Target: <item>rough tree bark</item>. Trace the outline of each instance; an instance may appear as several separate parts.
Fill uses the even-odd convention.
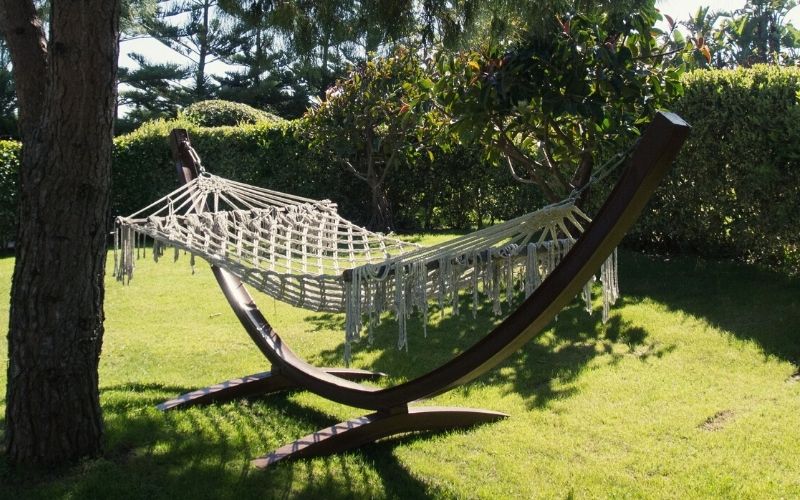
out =
[[[5,443],[9,462],[53,465],[100,453],[103,428],[98,389],[98,364],[103,332],[103,285],[118,44],[119,0],[52,0],[49,41],[45,42],[40,23],[35,17],[32,0],[0,0],[0,30],[9,41],[19,100],[23,146],[19,188],[19,219],[8,338],[9,350]]]

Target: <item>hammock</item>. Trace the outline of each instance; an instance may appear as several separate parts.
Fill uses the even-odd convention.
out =
[[[276,462],[336,453],[400,433],[455,429],[497,421],[508,415],[486,409],[418,406],[410,403],[443,393],[476,379],[519,350],[525,342],[539,334],[576,295],[587,294],[585,284],[592,281],[599,267],[608,301],[617,294],[615,248],[635,221],[684,143],[690,128],[678,115],[659,111],[651,122],[606,201],[573,245],[572,238],[580,232],[584,217],[568,201],[427,250],[358,228],[334,215],[335,205],[234,184],[205,175],[185,130],[174,129],[169,138],[181,183],[204,177],[184,194],[180,190],[119,223],[117,273],[120,279],[131,278],[135,243],[148,233],[156,239],[158,257],[167,243],[212,260],[212,272],[228,302],[247,333],[272,366],[271,370],[228,380],[175,397],[158,405],[162,411],[294,389],[308,390],[331,401],[375,411],[311,433],[251,462],[257,468],[269,467]],[[345,307],[378,307],[377,292],[385,289],[390,308],[416,307],[409,298],[439,294],[434,285],[443,282],[457,306],[458,294],[451,291],[478,282],[490,295],[508,285],[508,261],[523,265],[516,282],[535,288],[537,276],[548,275],[525,301],[471,347],[426,373],[388,387],[363,386],[359,381],[379,379],[383,374],[363,369],[313,366],[298,357],[260,311],[241,279],[257,284],[265,271],[301,274],[304,254],[307,279],[324,284],[325,269],[348,267],[339,275],[330,273],[330,283],[339,288]],[[420,283],[427,272],[421,293],[414,292],[413,283]],[[242,201],[232,200],[239,187],[243,189]],[[245,211],[239,215],[211,213],[211,208],[220,212]],[[301,224],[304,214],[317,223]],[[549,265],[561,255],[561,262],[553,269]],[[331,222],[324,226],[319,217]]]
[[[529,296],[565,256],[589,219],[575,204],[575,197],[487,228],[426,248],[360,227],[341,217],[330,200],[313,200],[240,183],[204,172],[188,183],[132,215],[116,218],[115,275],[120,282],[130,281],[134,268],[134,253],[144,248],[144,236],[154,239],[153,256],[157,261],[167,247],[174,247],[176,260],[181,249],[191,254],[191,264],[198,255],[279,301],[315,311],[346,312],[345,357],[349,362],[351,343],[361,339],[365,315],[369,341],[372,337],[372,328],[385,310],[394,311],[399,326],[398,347],[408,349],[407,320],[415,309],[421,313],[425,336],[431,298],[442,310],[449,304],[458,315],[463,292],[469,292],[473,315],[477,314],[481,293],[491,298],[493,312],[501,315],[503,295],[509,306],[517,293]],[[607,321],[610,307],[618,297],[615,251],[601,267],[603,322]],[[586,310],[592,313],[591,281],[585,285],[582,294]]]

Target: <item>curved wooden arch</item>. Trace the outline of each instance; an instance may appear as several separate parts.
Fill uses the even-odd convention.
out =
[[[528,299],[487,335],[453,359],[426,374],[392,387],[378,388],[361,385],[357,381],[382,375],[362,370],[319,368],[310,365],[295,354],[269,324],[240,280],[223,269],[212,266],[214,274],[229,303],[250,337],[273,366],[271,371],[225,382],[181,396],[158,406],[164,409],[292,388],[302,388],[337,402],[365,409],[378,410],[374,414],[338,424],[301,439],[255,461],[256,466],[265,467],[281,459],[302,457],[341,451],[397,432],[458,427],[496,420],[505,416],[496,412],[458,408],[408,408],[410,402],[436,395],[473,380],[496,366],[543,329],[577,294],[619,243],[637,218],[679,151],[689,132],[689,127],[678,115],[661,111],[655,117],[629,160],[624,172],[606,202],[569,252]],[[199,174],[199,164],[185,131],[174,130],[171,137],[179,179],[184,184]]]

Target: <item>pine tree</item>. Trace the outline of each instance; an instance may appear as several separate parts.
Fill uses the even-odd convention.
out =
[[[289,70],[287,66],[287,52],[281,47],[285,44],[274,28],[274,3],[264,0],[254,0],[247,2],[232,0],[220,0],[219,8],[228,26],[221,54],[226,62],[237,67],[222,76],[214,77],[219,85],[219,96],[223,99],[245,103],[254,107],[274,112],[288,118],[301,116],[308,104],[308,97],[301,84]]]
[[[179,108],[190,104],[192,99],[191,91],[180,83],[190,75],[190,69],[175,63],[156,64],[149,62],[142,54],[130,53],[129,57],[137,62],[138,67],[134,69],[119,68],[119,90],[118,105],[130,108],[124,121],[118,122],[117,133],[126,131],[119,128],[128,129],[145,121],[160,118],[168,118],[175,117]]]
[[[220,59],[220,51],[225,45],[225,28],[217,13],[217,0],[168,0],[158,2],[156,15],[142,20],[141,28],[150,35],[188,60],[192,79],[191,90],[193,101],[199,101],[214,97],[216,89],[207,71],[208,65]]]

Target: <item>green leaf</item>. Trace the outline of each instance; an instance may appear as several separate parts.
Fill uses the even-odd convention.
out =
[[[419,84],[423,89],[427,91],[432,89],[434,87],[434,83],[431,79],[426,77],[419,80]]]

